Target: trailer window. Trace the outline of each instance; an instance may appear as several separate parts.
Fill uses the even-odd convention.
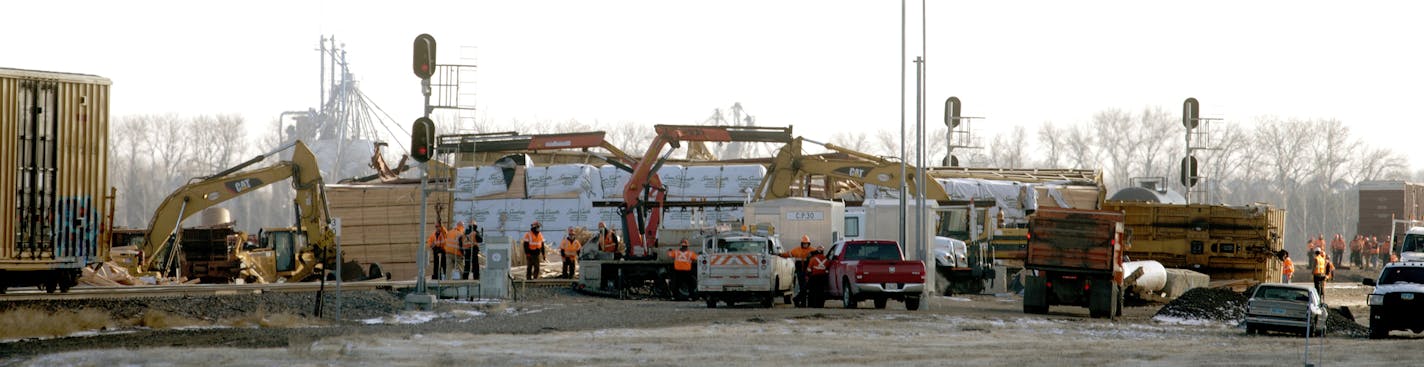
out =
[[[850,238],[858,238],[862,235],[859,233],[860,225],[860,218],[856,217],[846,217],[844,223],[845,233],[845,237]]]

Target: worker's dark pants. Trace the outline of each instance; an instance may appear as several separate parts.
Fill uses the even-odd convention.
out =
[[[820,308],[824,307],[825,297],[829,281],[829,274],[813,274],[808,277],[809,279],[807,289],[807,307]]]
[[[1352,249],[1350,252],[1351,265],[1355,267],[1360,267],[1366,264],[1363,262],[1362,253],[1361,251]]]
[[[568,256],[562,256],[563,263],[562,264],[562,272],[561,277],[568,279],[572,279],[575,272],[576,265],[577,261],[576,257]]]
[[[1313,280],[1314,278],[1314,286],[1317,291],[1318,295],[1323,298],[1325,294],[1324,290],[1324,286],[1326,277],[1322,275],[1314,275]]]
[[[793,297],[793,303],[797,306],[806,306],[806,292],[810,285],[808,284],[809,280],[807,277],[806,268],[806,262],[798,260],[794,262],[797,291]]]
[[[1343,257],[1344,249],[1331,249],[1331,256],[1330,260],[1333,262],[1335,266],[1339,267],[1345,265],[1343,261]]]
[[[463,267],[462,273],[466,279],[479,279],[479,268],[478,259],[479,247],[472,247],[470,248],[462,249],[462,255],[463,259],[462,263]]]
[[[672,296],[674,300],[685,300],[690,299],[694,296],[696,278],[695,277],[695,271],[673,271],[671,289],[672,287]]]
[[[526,272],[526,279],[529,280],[537,279],[539,276],[540,250],[527,249],[527,246],[525,250]]]
[[[446,254],[442,248],[432,248],[432,279],[444,279],[446,276]]]

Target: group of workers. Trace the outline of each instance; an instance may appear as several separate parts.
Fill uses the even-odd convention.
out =
[[[473,219],[467,226],[461,221],[451,228],[446,228],[443,224],[437,223],[436,228],[427,238],[427,245],[431,248],[432,258],[432,279],[438,279],[454,278],[450,272],[452,264],[459,273],[459,277],[466,279],[479,279],[479,265],[478,261],[479,245],[484,241],[482,232]]]
[[[447,229],[438,224],[436,229],[426,240],[433,253],[434,279],[443,279],[448,276],[449,262],[457,262],[465,279],[479,279],[479,267],[477,255],[484,236],[472,219],[469,225],[459,222],[452,228]],[[821,247],[812,247],[809,236],[802,236],[799,246],[778,255],[794,260],[799,291],[794,296],[794,303],[799,307],[823,305],[825,292],[828,285],[828,262]],[[685,300],[693,297],[695,286],[695,265],[698,254],[691,249],[687,239],[682,239],[677,249],[669,251],[668,255],[673,261],[672,292],[675,300]],[[519,243],[524,250],[526,269],[525,280],[540,279],[540,264],[544,258],[546,241],[538,221],[534,221]],[[579,256],[584,244],[579,240],[574,228],[569,228],[557,249],[562,261],[562,271],[558,278],[571,279],[575,276]],[[604,222],[599,222],[597,231],[590,240],[598,244],[598,251],[612,254],[614,259],[622,258],[623,245],[615,231],[608,228]]]
[[[1357,267],[1376,267],[1399,260],[1391,249],[1391,243],[1388,237],[1383,241],[1374,236],[1358,235],[1347,245],[1342,235],[1336,233],[1328,245],[1322,233],[1312,238],[1307,238],[1308,265],[1315,288],[1320,295],[1324,296],[1324,283],[1332,278],[1336,267],[1342,264],[1347,248],[1351,259],[1350,265]],[[1290,283],[1295,270],[1293,261],[1287,251],[1281,250],[1278,255],[1283,264],[1282,283]]]
[[[1387,236],[1382,240],[1375,236],[1356,235],[1354,239],[1347,242],[1342,235],[1337,233],[1329,243],[1327,255],[1335,266],[1345,265],[1347,250],[1350,257],[1348,265],[1356,267],[1379,267],[1386,263],[1398,260],[1393,252],[1391,239]],[[1317,234],[1317,236],[1308,240],[1307,250],[1318,249],[1327,252],[1327,245],[1323,234]]]

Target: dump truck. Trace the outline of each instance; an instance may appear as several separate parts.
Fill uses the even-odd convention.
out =
[[[1063,209],[1039,209],[1030,220],[1028,231],[1029,242],[1026,253],[1025,268],[1029,273],[1025,278],[1023,308],[1025,313],[1046,314],[1052,305],[1066,305],[1087,307],[1091,318],[1110,318],[1121,314],[1123,276],[1124,217],[1121,212],[1093,210]]]

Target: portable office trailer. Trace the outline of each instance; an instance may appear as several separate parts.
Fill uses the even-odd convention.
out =
[[[76,283],[82,266],[102,259],[107,249],[100,248],[107,205],[105,195],[108,185],[109,79],[90,75],[0,68],[0,212],[5,213],[0,225],[0,293],[7,287],[39,285],[48,291],[65,290]]]

